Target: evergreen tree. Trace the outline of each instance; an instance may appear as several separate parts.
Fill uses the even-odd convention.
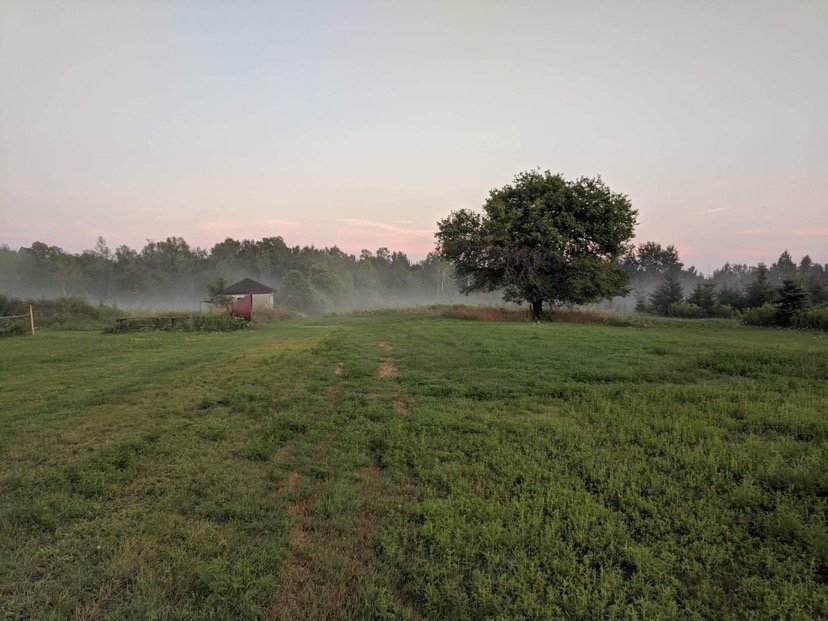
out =
[[[787,326],[791,325],[793,317],[798,313],[808,308],[810,304],[810,297],[808,292],[797,279],[785,279],[779,294],[779,306],[776,312],[775,321],[778,325]]]
[[[670,308],[674,304],[682,301],[684,296],[684,290],[674,270],[666,274],[662,282],[659,286],[650,296],[652,304],[659,313],[666,316],[670,314]]]
[[[776,282],[783,280],[794,278],[797,273],[797,267],[790,254],[786,249],[780,256],[776,263],[771,266],[770,271],[778,280]]]
[[[808,286],[811,304],[816,305],[828,302],[828,288],[824,284],[817,280],[812,280]]]
[[[739,310],[747,307],[747,301],[743,292],[734,288],[724,287],[718,293],[718,300],[719,304],[726,305]]]
[[[636,295],[636,301],[635,308],[636,312],[647,313],[652,312],[653,308],[647,296],[641,292]]]
[[[687,301],[700,307],[710,316],[716,304],[715,284],[711,283],[706,283],[698,282]]]
[[[764,263],[759,263],[756,271],[757,275],[755,280],[747,287],[746,294],[748,306],[752,308],[757,308],[767,303],[773,302],[776,297],[776,290],[770,282],[768,276],[768,270]]]

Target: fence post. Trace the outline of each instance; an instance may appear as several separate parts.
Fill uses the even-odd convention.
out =
[[[29,305],[29,315],[30,321],[31,333],[34,337],[35,332],[35,328],[33,314],[33,310],[31,305]]]

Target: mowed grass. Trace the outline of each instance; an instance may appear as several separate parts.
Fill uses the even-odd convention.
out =
[[[0,609],[4,619],[769,619],[813,619],[828,615],[828,454],[828,339],[818,334],[745,328],[722,322],[672,322],[641,328],[584,325],[462,321],[420,311],[285,322],[249,332],[221,334],[49,332],[0,342]]]

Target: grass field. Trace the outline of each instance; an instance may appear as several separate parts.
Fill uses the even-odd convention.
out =
[[[119,334],[42,330],[37,336],[5,339],[0,346],[0,619],[94,619],[810,619],[828,616],[828,336],[821,334],[747,328],[724,322],[671,322],[639,327],[463,321],[419,311],[284,322],[251,331],[221,334],[155,332]]]

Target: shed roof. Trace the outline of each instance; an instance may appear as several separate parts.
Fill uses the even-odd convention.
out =
[[[228,286],[223,291],[224,294],[233,295],[260,294],[276,293],[276,289],[270,287],[249,278],[246,278],[238,282]]]

